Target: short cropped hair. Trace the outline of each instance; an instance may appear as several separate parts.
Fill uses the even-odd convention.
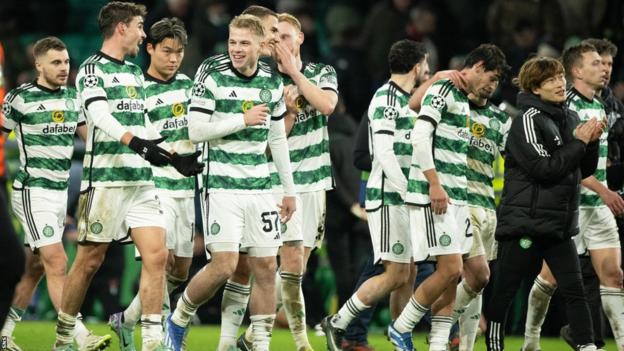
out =
[[[532,93],[534,89],[539,88],[545,80],[556,76],[565,72],[563,64],[557,59],[550,57],[533,57],[525,62],[520,69],[518,77],[513,82],[519,87],[521,91]]]
[[[154,47],[166,39],[172,39],[177,40],[184,46],[186,46],[188,42],[188,36],[184,24],[180,19],[174,17],[172,18],[164,18],[153,24],[150,29],[147,38],[147,43],[151,43]]]
[[[299,20],[294,16],[290,14],[286,13],[280,13],[278,16],[278,21],[281,22],[286,22],[290,24],[294,27],[299,31],[301,31],[301,24]]]
[[[247,14],[243,14],[233,18],[229,25],[229,28],[237,28],[248,29],[254,34],[262,38],[265,36],[264,29],[260,20],[257,16]]]
[[[394,43],[391,47],[388,56],[389,69],[391,74],[404,74],[409,72],[417,64],[421,62],[426,58],[427,52],[425,45],[422,43],[407,39],[403,39]]]
[[[582,54],[589,52],[597,52],[597,48],[592,45],[584,42],[578,44],[565,49],[562,55],[562,62],[567,75],[571,74],[573,68],[581,64],[582,60]]]
[[[104,6],[100,11],[98,17],[98,26],[104,38],[108,38],[113,35],[115,28],[118,23],[123,23],[128,24],[134,17],[139,16],[143,17],[147,14],[145,5],[128,2],[113,1]]]
[[[463,68],[469,68],[482,61],[485,71],[497,71],[502,76],[506,75],[510,68],[506,61],[505,55],[500,48],[493,44],[482,44],[471,51],[465,58]]]
[[[258,5],[252,5],[248,7],[240,14],[243,15],[250,15],[255,16],[259,18],[263,18],[269,16],[278,17],[278,14],[274,11],[266,7]]]
[[[53,36],[49,36],[41,39],[37,41],[34,45],[33,50],[33,56],[36,58],[40,56],[44,55],[50,50],[54,50],[61,51],[67,49],[66,45],[58,38]]]
[[[596,49],[599,55],[607,54],[613,57],[617,56],[618,49],[616,45],[609,40],[605,38],[601,39],[593,38],[583,40],[583,42],[594,46]]]

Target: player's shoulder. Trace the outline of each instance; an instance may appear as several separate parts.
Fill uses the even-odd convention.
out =
[[[176,80],[185,81],[192,81],[192,79],[188,76],[185,74],[181,72],[178,72],[176,75]]]
[[[78,93],[76,88],[70,86],[66,86],[66,87],[61,88],[64,89],[65,96],[69,98],[76,98],[78,97]]]
[[[207,58],[202,62],[198,69],[198,72],[202,72],[219,70],[223,70],[229,66],[231,61],[228,54],[218,54]]]
[[[13,89],[8,92],[5,98],[5,101],[9,103],[14,103],[18,97],[19,97],[35,89],[37,87],[31,82],[27,83],[25,83]]]
[[[318,62],[307,62],[305,65],[305,69],[308,70],[317,74],[326,73],[331,73],[335,74],[336,72],[333,66],[324,63]]]
[[[437,81],[433,83],[429,89],[429,91],[435,92],[438,95],[442,97],[446,97],[450,95],[453,91],[459,91],[459,89],[454,85],[450,79],[445,78],[443,79],[437,80]]]

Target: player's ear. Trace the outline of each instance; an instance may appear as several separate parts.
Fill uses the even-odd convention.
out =
[[[300,31],[298,35],[298,44],[300,45],[304,42],[305,38],[305,36],[303,32],[304,31]]]
[[[155,50],[155,46],[152,45],[152,43],[147,43],[146,46],[146,51],[147,51],[149,55],[153,55],[153,54]]]

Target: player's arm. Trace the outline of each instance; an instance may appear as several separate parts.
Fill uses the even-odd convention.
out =
[[[284,191],[284,195],[280,209],[280,214],[281,220],[285,223],[289,220],[296,209],[295,200],[295,189],[290,160],[287,140],[283,118],[285,111],[283,97],[280,97],[280,100],[274,108],[271,115],[271,119],[269,127],[268,140],[268,145]]]
[[[462,89],[466,89],[466,84],[464,79],[460,72],[456,70],[448,70],[444,71],[439,71],[434,74],[434,76],[429,79],[416,88],[412,94],[409,101],[409,107],[418,112],[421,106],[422,99],[429,88],[436,82],[442,79],[450,79],[456,87]]]
[[[431,203],[431,209],[436,214],[444,214],[450,201],[448,195],[444,189],[439,179],[435,166],[433,155],[433,138],[435,130],[441,118],[442,113],[445,113],[448,108],[446,98],[440,95],[442,84],[429,87],[423,99],[423,103],[411,134],[411,139],[413,147],[413,160],[418,168],[420,168],[429,184],[429,195]]]
[[[280,60],[285,73],[292,79],[301,94],[316,110],[327,116],[332,114],[338,101],[337,88],[337,76],[333,67],[327,65],[322,68],[318,86],[309,81],[297,67],[294,55],[281,43],[276,46],[276,52]]]
[[[23,101],[19,95],[15,96],[16,91],[14,90],[6,95],[2,108],[3,112],[4,118],[0,119],[0,133],[5,134],[3,133],[9,134],[18,124],[23,116],[19,109]]]
[[[77,126],[76,133],[83,142],[86,142],[88,132],[88,128],[86,124],[85,110],[81,107],[78,116],[78,121]]]
[[[619,194],[611,190],[606,186],[599,181],[596,177],[592,175],[582,180],[581,184],[585,187],[593,191],[599,195],[615,216],[618,216],[624,213],[624,201]]]
[[[395,106],[382,105],[369,109],[370,116],[369,117],[372,136],[372,142],[373,154],[376,161],[380,162],[382,168],[385,176],[390,183],[399,189],[402,195],[407,191],[407,179],[402,171],[394,150],[394,141],[396,129],[395,121],[399,113]]]

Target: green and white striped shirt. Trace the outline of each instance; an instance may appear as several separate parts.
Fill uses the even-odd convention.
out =
[[[295,185],[297,193],[325,190],[331,190],[333,186],[329,148],[329,139],[327,125],[327,116],[322,114],[306,101],[305,97],[301,94],[296,102],[299,109],[292,129],[288,137],[289,152]],[[331,90],[338,93],[337,76],[336,72],[332,66],[319,63],[305,63],[302,67],[302,74],[313,84],[324,90]],[[286,75],[282,75],[284,85],[294,85],[292,79]]]
[[[63,190],[67,189],[75,136],[77,126],[85,124],[80,102],[74,89],[63,87],[53,91],[36,83],[24,84],[8,93],[3,106],[3,110],[5,118],[2,128],[5,132],[15,131],[20,157],[20,168],[12,185],[16,189],[31,188],[35,187],[53,190]]]
[[[432,123],[435,127],[433,139],[433,155],[435,168],[441,183],[453,204],[464,206],[467,202],[467,156],[470,140],[469,121],[470,115],[469,102],[466,94],[454,86],[450,80],[444,79],[434,83],[427,91],[423,98],[418,118],[422,118]],[[406,199],[406,203],[417,205],[430,205],[429,190],[429,184],[418,164],[412,163],[410,169]]]
[[[271,119],[277,120],[282,119],[286,111],[283,98],[283,86],[281,77],[264,63],[259,62],[257,71],[248,78],[234,69],[227,55],[217,55],[204,61],[198,70],[194,83],[189,110],[201,118],[207,118],[211,122],[233,120],[255,105],[266,104],[270,111]],[[204,188],[210,193],[220,192],[237,193],[272,193],[272,187],[267,157],[265,153],[267,148],[270,120],[263,125],[249,126],[242,130],[208,142],[203,151],[207,163]]]
[[[409,108],[409,101],[410,95],[390,80],[378,89],[375,93],[368,108],[369,130],[369,146],[372,162],[372,168],[368,179],[366,191],[366,209],[371,211],[385,205],[400,205],[404,204],[405,189],[399,189],[396,185],[389,181],[380,161],[380,156],[374,155],[373,134],[385,134],[393,136],[392,149],[405,179],[408,178],[413,147],[410,140],[410,136],[416,119],[417,113]]]
[[[76,81],[79,96],[86,110],[88,130],[86,150],[83,165],[82,189],[93,187],[110,187],[152,185],[152,168],[148,162],[129,148],[100,129],[91,121],[87,108],[91,102],[102,100],[108,103],[109,111],[116,120],[131,133],[140,138],[147,138],[145,108],[145,94],[143,73],[137,65],[127,61],[121,61],[100,52],[86,59],[79,69]]]
[[[468,171],[467,175],[468,185],[468,206],[474,206],[481,207],[492,210],[496,209],[494,189],[492,183],[495,177],[493,164],[497,157],[503,153],[505,145],[511,124],[511,118],[505,113],[489,102],[484,106],[478,106],[474,104],[470,103],[470,131],[472,135],[468,152]]]
[[[187,113],[193,81],[186,75],[178,73],[168,81],[162,81],[145,73],[146,110],[148,117],[157,130],[163,137],[167,137],[166,142],[179,154],[183,155],[193,153],[196,149],[194,145],[189,139]],[[185,177],[172,166],[153,167],[155,187],[172,197],[194,197],[194,177]]]
[[[585,122],[594,117],[599,121],[603,121],[606,117],[606,112],[602,103],[595,97],[591,101],[578,92],[576,89],[573,88],[568,91],[566,98],[566,103],[568,107],[579,115],[581,122]],[[608,151],[608,140],[607,142],[608,133],[603,133],[600,138],[599,145],[599,156],[597,168],[594,174],[597,180],[605,186],[607,186],[606,177],[606,167]],[[591,208],[606,206],[598,194],[582,185],[580,196],[580,207]]]

